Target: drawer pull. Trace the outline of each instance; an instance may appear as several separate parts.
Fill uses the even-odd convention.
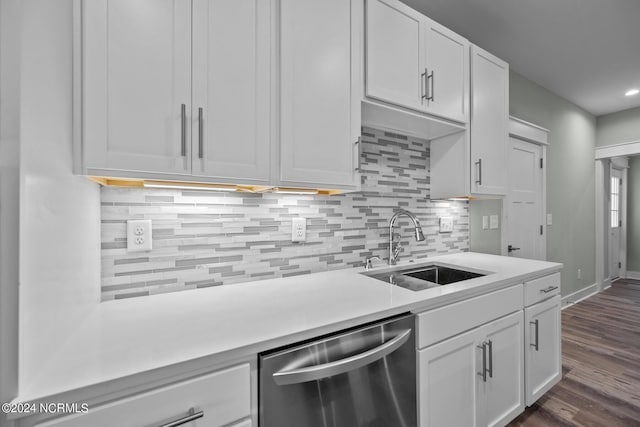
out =
[[[176,420],[161,425],[158,427],[175,427],[180,426],[200,418],[204,417],[204,412],[200,409],[191,407],[186,416]]]
[[[483,378],[483,382],[487,382],[487,371],[488,373],[487,364],[487,343],[483,341],[482,345],[478,345],[477,348],[482,350],[482,372],[481,372],[477,374]]]
[[[539,320],[537,319],[535,320],[530,322],[530,324],[535,326],[535,336],[534,334],[535,339],[535,343],[531,343],[530,346],[534,347],[535,351],[539,351]]]
[[[548,293],[554,290],[558,289],[558,286],[549,286],[548,288],[542,289],[541,288],[540,292],[547,293]]]
[[[181,104],[181,156],[186,156],[186,104]]]

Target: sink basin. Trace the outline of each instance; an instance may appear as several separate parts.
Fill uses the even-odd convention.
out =
[[[401,287],[414,291],[417,291],[472,279],[478,277],[485,276],[487,272],[469,271],[436,264],[429,264],[429,265],[394,268],[379,271],[360,273],[367,276]]]

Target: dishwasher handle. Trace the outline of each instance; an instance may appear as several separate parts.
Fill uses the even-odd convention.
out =
[[[336,361],[304,368],[285,371],[280,371],[273,374],[274,382],[278,385],[286,385],[295,384],[322,379],[357,369],[372,363],[392,353],[404,344],[409,339],[411,332],[410,328],[402,331],[392,339],[377,347],[359,354],[342,359]]]

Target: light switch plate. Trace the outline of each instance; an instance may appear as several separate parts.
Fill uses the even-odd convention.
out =
[[[490,229],[498,229],[499,227],[499,220],[498,215],[490,215]]]
[[[152,250],[152,220],[129,220],[127,223],[127,252],[139,252]]]
[[[439,221],[440,227],[440,233],[448,233],[453,231],[453,218],[451,217],[440,217],[440,223]]]
[[[489,217],[485,215],[486,216],[482,216],[482,229],[485,230],[489,229]]]
[[[292,242],[302,242],[306,241],[306,218],[301,217],[297,218],[292,218],[292,222],[291,239]]]
[[[552,214],[548,213],[547,215],[546,213],[546,225],[550,226],[551,224],[552,226]]]

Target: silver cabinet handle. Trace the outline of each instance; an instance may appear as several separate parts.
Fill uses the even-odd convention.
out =
[[[203,139],[204,128],[203,121],[203,109],[201,106],[198,110],[198,123],[199,137],[198,141],[199,153],[198,157],[201,159],[203,158],[203,148],[204,150]]]
[[[544,289],[541,289],[540,292],[547,293],[548,293],[554,290],[558,289],[558,286],[550,286]]]
[[[487,352],[486,343],[483,342],[481,346],[479,345],[476,347],[482,350],[482,372],[477,374],[483,378],[483,382],[487,382]]]
[[[535,326],[535,333],[534,338],[535,336],[535,342],[529,345],[532,346],[537,351],[539,351],[539,320],[537,319],[534,321],[532,321],[529,323]]]
[[[362,171],[361,170],[361,164],[362,144],[362,140],[360,135],[354,143],[357,149],[357,154],[356,152],[357,158],[357,165],[354,170],[358,172]]]
[[[488,361],[489,359],[488,368],[488,373],[490,378],[494,377],[493,376],[493,358],[492,345],[492,341],[488,339],[488,350],[489,356]]]
[[[181,156],[186,156],[186,104],[181,104]]]
[[[475,161],[475,165],[477,165],[478,177],[475,182],[476,184],[481,185],[482,185],[482,160],[480,157],[476,163]]]
[[[426,78],[427,82],[431,81],[430,87],[428,84],[427,86],[429,90],[429,95],[426,99],[431,101],[435,101],[434,94],[434,69],[430,74],[428,74]]]
[[[186,416],[176,420],[161,425],[158,427],[175,427],[180,426],[200,418],[204,417],[204,412],[200,409],[191,407]]]
[[[372,363],[390,354],[403,345],[410,338],[411,330],[407,329],[402,331],[392,339],[385,343],[377,347],[359,354],[329,363],[317,365],[309,367],[287,371],[279,371],[273,374],[274,382],[278,385],[284,385],[295,384],[322,379],[357,369]]]
[[[428,70],[426,67],[424,73],[421,74],[421,100],[423,103],[425,99],[429,99],[428,96],[427,90],[428,82]]]

